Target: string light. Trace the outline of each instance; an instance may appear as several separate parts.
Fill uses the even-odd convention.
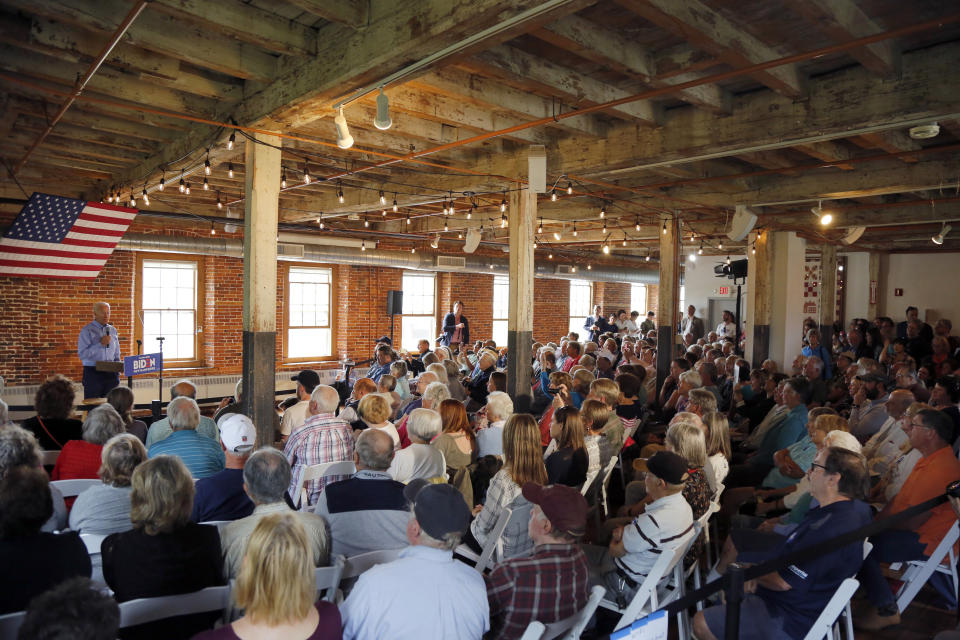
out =
[[[538,247],[536,240],[534,240],[533,244],[533,248],[535,251]]]
[[[235,132],[232,132],[228,138],[227,149],[231,151],[234,147],[235,141]]]
[[[285,168],[282,168],[281,181],[281,188],[284,189],[287,187],[287,183],[285,173]]]
[[[610,251],[609,244],[608,246],[605,242],[602,247],[602,250],[604,254],[609,255]]]
[[[307,163],[304,164],[303,180],[304,184],[309,184],[311,181],[311,177],[309,172],[309,168]]]
[[[726,263],[728,266],[731,262],[731,259],[729,255],[726,258]]]
[[[211,227],[210,234],[211,236],[215,236],[216,235],[216,231],[215,227],[213,223],[211,223]]]
[[[321,211],[317,220],[320,229],[323,230],[325,226],[325,225],[322,218],[322,213]]]
[[[234,178],[234,169],[232,163],[228,163],[228,177],[230,178]]]
[[[567,194],[572,196],[573,192],[572,182],[568,182],[567,190]]]
[[[473,212],[477,209],[477,207],[476,203],[472,203],[471,207],[472,208],[468,209],[466,217],[469,221],[472,217]]]
[[[444,223],[444,230],[445,232],[449,231],[448,225],[446,221]]]
[[[460,232],[458,231],[457,235],[458,239],[462,239],[463,237],[462,232]]]
[[[692,262],[696,262],[697,258],[697,254],[695,253],[690,253],[688,256],[689,261]]]
[[[222,209],[222,202],[220,193],[218,190],[217,195],[217,199],[216,204],[218,209]]]
[[[398,203],[396,197],[396,192],[395,194],[392,205],[392,210],[394,213],[398,212]]]
[[[576,273],[577,269],[576,266],[572,266],[571,269],[571,273]]]
[[[501,228],[505,228],[507,225],[507,218],[505,213],[504,212],[501,216],[501,220],[500,225]]]
[[[640,225],[639,216],[637,216],[635,220],[635,229],[638,233],[640,230]]]
[[[754,256],[756,253],[756,245],[754,244],[751,249],[751,252]]]
[[[665,221],[664,222],[662,228],[662,234],[664,234],[664,236],[667,232],[667,227]]]
[[[146,187],[144,187],[142,191],[142,198],[145,206],[149,206],[150,204],[148,195]]]
[[[603,225],[602,229],[602,233],[605,234],[607,233],[607,229],[606,222],[604,222]]]
[[[576,227],[576,223],[573,224],[572,234],[575,238],[576,237],[578,236],[578,232]]]
[[[555,231],[553,234],[553,236],[557,241],[561,240],[561,235],[560,233]]]
[[[188,195],[191,193],[190,185],[189,181],[185,186],[185,194]]]
[[[602,219],[604,219],[606,214],[605,204],[601,208],[599,216]]]
[[[364,215],[364,220],[363,220],[365,229],[366,228],[369,228],[369,220]]]
[[[414,254],[416,253],[416,247],[412,247],[411,249],[411,253]]]
[[[337,195],[338,201],[341,205],[345,202],[344,195],[342,188],[342,183],[338,183],[338,188]]]
[[[132,190],[130,194],[129,204],[130,208],[135,208],[136,206],[136,201],[133,195]]]
[[[622,242],[622,246],[625,247],[627,246],[627,239],[625,234]]]
[[[505,198],[506,194],[504,191],[504,195],[500,205],[500,209],[503,214],[505,212],[507,207],[507,203]]]
[[[165,169],[162,173],[161,179],[158,185],[158,190],[162,192],[164,190],[165,176]]]
[[[703,255],[703,242],[702,239],[699,247],[698,252],[699,255]]]
[[[181,193],[185,193],[185,188],[184,171],[185,170],[181,169],[181,177],[179,181],[179,190]]]
[[[442,213],[445,215],[449,214],[448,213],[448,209],[447,200],[444,198],[442,205]]]
[[[542,224],[542,216],[539,220],[537,231],[537,233],[543,233]]]
[[[553,254],[551,253],[549,254],[548,255],[548,259],[553,259]]]
[[[557,201],[558,196],[557,195],[556,190],[555,188],[551,190],[551,201]]]
[[[383,191],[381,190],[379,193],[379,202],[382,206],[386,204],[386,199]]]
[[[592,270],[592,265],[588,263],[587,268],[588,272],[590,270]]]
[[[387,214],[387,213],[386,209],[383,209],[381,213],[384,218]]]
[[[207,177],[204,177],[203,182],[203,190],[207,191],[208,190],[210,189],[209,181]]]
[[[365,242],[365,240],[362,240],[361,243],[361,251],[366,251]]]
[[[408,212],[406,219],[406,224],[409,225],[411,224],[411,218],[409,213]]]
[[[722,239],[720,239],[718,245],[718,249],[723,249],[723,243]]]
[[[205,175],[211,175],[212,170],[211,165],[209,159],[209,155],[208,153],[204,163],[204,171]]]
[[[648,262],[650,261],[651,257],[648,252],[648,254],[645,257],[645,261]]]

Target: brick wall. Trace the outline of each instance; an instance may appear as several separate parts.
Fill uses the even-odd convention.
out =
[[[4,313],[0,317],[0,372],[9,386],[39,383],[51,373],[63,373],[79,381],[83,370],[75,352],[78,332],[92,317],[92,303],[103,299],[112,306],[111,322],[119,331],[121,353],[135,354],[134,330],[137,253],[116,250],[97,279],[90,281],[0,277]],[[203,271],[203,343],[199,367],[167,372],[167,376],[178,377],[236,374],[242,369],[242,343],[243,265],[240,259],[208,256],[199,258]],[[334,299],[334,361],[345,354],[358,360],[370,357],[375,338],[390,333],[390,319],[385,312],[386,291],[402,287],[402,269],[333,265]],[[456,298],[464,301],[474,340],[492,336],[493,275],[478,274],[438,273],[437,278],[437,326]],[[556,340],[568,331],[569,281],[537,278],[534,286],[535,341]],[[284,283],[291,263],[278,263],[277,345],[278,370],[298,370],[304,364],[283,362]],[[630,286],[617,283],[595,283],[603,307],[628,307]],[[396,316],[394,337],[398,342],[402,331],[402,316]],[[310,365],[320,368],[337,366],[331,363]],[[150,351],[155,345],[145,345],[144,349]]]

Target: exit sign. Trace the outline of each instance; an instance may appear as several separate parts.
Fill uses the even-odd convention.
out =
[[[718,288],[718,294],[721,295],[729,295],[730,291],[730,288],[726,286],[722,286]]]

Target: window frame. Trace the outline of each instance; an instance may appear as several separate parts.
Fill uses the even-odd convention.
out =
[[[491,301],[491,337],[496,341],[498,346],[505,346],[508,339],[509,331],[509,294],[510,280],[508,276],[504,275],[494,275],[492,284],[493,298]],[[506,315],[502,317],[497,317],[496,293],[498,285],[506,287]],[[496,337],[496,329],[498,321],[505,324],[503,345]]]
[[[588,339],[585,335],[583,327],[584,320],[592,313],[594,304],[594,282],[587,280],[576,280],[572,279],[569,281],[568,298],[568,332],[572,331],[571,324],[574,317],[579,319],[576,331],[581,337],[580,341],[582,345]],[[573,314],[572,299],[572,294],[575,282],[579,286],[585,284],[589,287],[588,307],[586,315],[577,314]]]
[[[425,337],[421,336],[416,340],[424,339],[428,340],[433,345],[439,330],[438,314],[439,296],[439,283],[438,272],[428,271],[404,270],[401,273],[401,288],[404,292],[404,300],[406,303],[407,297],[407,290],[404,284],[404,278],[407,276],[423,278],[431,278],[433,286],[433,308],[430,313],[422,314],[408,314],[402,313],[402,307],[400,316],[401,320],[399,343],[399,350],[403,350],[404,339],[405,321],[406,317],[415,318],[423,318],[432,317],[433,321],[433,334]],[[410,353],[415,353],[417,349],[415,344],[413,349],[407,349]]]
[[[283,286],[281,312],[281,356],[282,364],[338,361],[336,346],[337,342],[337,309],[334,304],[335,273],[333,265],[315,263],[285,262],[283,270]],[[331,352],[329,356],[308,356],[296,358],[289,356],[289,329],[302,327],[290,327],[289,315],[291,303],[290,292],[290,273],[293,268],[304,269],[329,270],[330,274],[329,293],[329,326],[331,334]]]
[[[628,314],[633,311],[638,311],[641,318],[645,318],[648,310],[647,308],[647,302],[649,298],[649,294],[648,285],[645,283],[631,283],[631,306],[635,307],[628,310]],[[642,287],[644,292],[642,306],[637,307],[633,304],[634,290],[638,287]]]
[[[144,342],[143,309],[144,266],[145,262],[163,262],[192,263],[196,265],[196,283],[194,301],[194,358],[190,359],[163,357],[163,369],[202,368],[205,363],[204,353],[205,343],[205,317],[206,297],[204,259],[200,256],[177,254],[137,252],[134,294],[134,308],[138,319],[134,321],[134,339]],[[143,344],[143,353],[153,353],[154,345]]]

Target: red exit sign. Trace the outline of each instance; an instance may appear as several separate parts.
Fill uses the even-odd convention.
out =
[[[730,288],[726,286],[720,286],[718,290],[718,294],[721,295],[728,295],[730,292]]]

